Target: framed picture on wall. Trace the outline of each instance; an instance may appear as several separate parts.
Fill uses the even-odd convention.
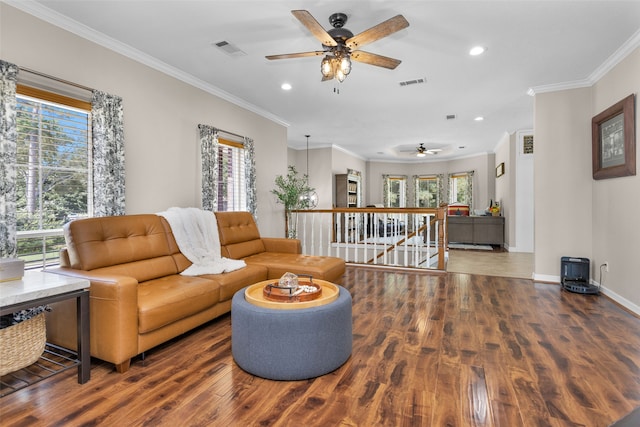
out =
[[[634,95],[632,94],[592,118],[592,156],[593,176],[596,180],[609,178],[636,175],[635,132],[635,108]]]
[[[504,162],[501,162],[496,168],[496,177],[499,177],[503,175],[505,171],[505,166]]]

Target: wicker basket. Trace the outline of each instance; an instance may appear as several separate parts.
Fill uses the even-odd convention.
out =
[[[36,316],[27,320],[0,330],[0,376],[13,372],[33,364],[37,361],[44,351],[46,340],[46,331],[45,314],[41,313]]]

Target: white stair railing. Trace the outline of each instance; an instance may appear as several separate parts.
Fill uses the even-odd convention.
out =
[[[295,211],[292,217],[297,234],[297,238],[301,240],[302,252],[309,255],[330,256],[339,257],[350,263],[444,270],[446,251],[445,243],[446,223],[444,208],[436,209],[406,208],[402,209],[384,208],[337,208],[329,210],[305,210]]]

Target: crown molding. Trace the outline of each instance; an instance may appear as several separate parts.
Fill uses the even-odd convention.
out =
[[[590,87],[592,86],[636,49],[640,46],[640,28],[619,48],[602,64],[585,79],[574,81],[531,87],[526,93],[531,96],[542,93],[581,88]]]
[[[221,89],[165,63],[130,46],[105,35],[46,7],[39,3],[32,0],[2,0],[2,2],[42,20],[115,52],[179,80],[263,117],[285,127],[290,127],[290,124],[279,117]]]
[[[354,157],[366,162],[366,161],[370,160],[368,159],[347,149],[339,145],[334,144],[330,144],[332,148]]]

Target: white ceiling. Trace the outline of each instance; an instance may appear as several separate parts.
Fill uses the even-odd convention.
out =
[[[38,0],[6,2],[167,72],[287,125],[289,146],[298,149],[306,147],[305,134],[310,134],[310,147],[334,145],[368,160],[430,161],[492,151],[504,133],[533,128],[533,97],[526,94],[531,87],[537,91],[590,85],[628,49],[640,46],[640,1],[336,1],[242,0],[224,1]],[[265,55],[321,50],[321,45],[291,13],[292,9],[306,9],[328,30],[328,17],[337,11],[348,14],[347,28],[356,34],[400,13],[410,22],[410,27],[366,46],[363,50],[403,60],[394,71],[356,62],[344,83],[321,82],[320,57],[267,61]],[[410,151],[419,144],[445,149],[437,155],[418,160]],[[232,57],[212,45],[220,41],[228,41],[247,54]],[[476,44],[489,48],[483,56],[471,57],[467,52]],[[400,87],[399,82],[426,77],[426,84]],[[286,81],[294,87],[288,93],[279,87]],[[476,116],[484,116],[484,122],[473,121]],[[456,115],[455,120],[445,120],[450,113]],[[248,135],[259,143],[260,135]],[[211,123],[225,129],[225,123]]]

